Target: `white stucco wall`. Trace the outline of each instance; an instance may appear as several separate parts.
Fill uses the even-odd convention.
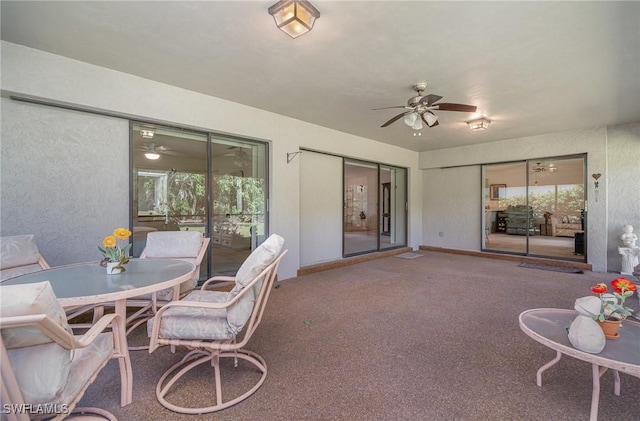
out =
[[[423,241],[425,245],[442,246],[475,250],[480,250],[481,220],[482,211],[479,207],[480,201],[480,164],[580,154],[587,153],[587,174],[600,173],[609,175],[600,179],[598,202],[595,198],[593,179],[589,176],[587,187],[587,261],[592,264],[594,271],[619,271],[620,267],[616,251],[621,224],[635,222],[636,229],[640,230],[638,219],[640,192],[637,182],[640,158],[640,138],[637,124],[597,128],[554,133],[471,146],[420,153],[420,166],[423,170],[423,182],[425,189],[423,200]],[[465,193],[474,195],[465,206],[442,207],[441,203],[455,203],[459,190],[468,176],[467,182],[476,185],[477,192],[470,188]],[[456,183],[455,188],[434,189],[435,168],[460,167],[447,169],[448,178]],[[436,235],[442,230],[428,229],[437,221],[452,220],[452,213],[457,220],[469,221],[472,225],[452,224],[447,227],[451,232],[445,236],[446,240]],[[619,209],[623,210],[623,215],[618,215]],[[475,173],[467,165],[477,169]],[[451,244],[451,238],[459,239]]]
[[[285,238],[289,252],[280,267],[280,279],[295,276],[300,261],[299,226],[299,189],[300,159],[294,159],[287,165],[286,154],[297,150],[301,147],[409,168],[409,245],[415,248],[421,244],[421,175],[417,167],[418,153],[340,132],[268,112],[153,81],[2,41],[1,46],[2,69],[1,86],[3,93],[13,92],[86,107],[126,114],[134,118],[222,133],[227,133],[270,142],[271,153],[270,170],[270,229]],[[68,226],[59,226],[60,235],[69,230],[78,231],[84,222],[81,218]],[[123,198],[106,194],[102,199],[121,206]],[[108,210],[90,216],[98,220],[104,220]],[[78,145],[87,148],[86,153],[96,145]],[[109,140],[105,139],[100,147],[107,147]],[[69,168],[69,176],[73,175],[73,169]],[[79,247],[77,243],[65,247]]]
[[[640,237],[640,123],[609,127],[607,134],[607,148],[608,160],[606,172],[606,177],[600,178],[600,184],[607,184],[609,210],[607,223],[609,227],[608,234],[608,248],[607,253],[609,270],[619,272],[621,268],[621,257],[616,248],[623,245],[620,238],[623,225],[628,224],[633,225],[635,234]]]
[[[128,140],[129,126],[127,121],[83,113],[71,112],[48,107],[30,105],[2,98],[0,104],[2,113],[0,151],[0,224],[2,236],[28,234],[34,235],[40,251],[50,265],[54,266],[87,261],[99,261],[102,257],[97,247],[106,235],[110,235],[115,228],[129,226],[129,147]]]

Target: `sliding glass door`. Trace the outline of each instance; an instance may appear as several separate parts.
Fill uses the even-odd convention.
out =
[[[380,206],[380,249],[386,249],[401,246],[405,246],[407,243],[406,226],[407,227],[406,213],[407,197],[407,169],[392,167],[380,165],[380,190],[379,194]]]
[[[378,205],[378,165],[345,159],[344,164],[344,221],[343,228],[344,238],[343,255],[349,256],[378,250]]]
[[[483,168],[484,189],[483,242],[483,250],[570,260],[586,261],[585,214],[585,180],[586,156],[581,156],[535,159],[521,162],[486,165]]]
[[[205,257],[201,266],[201,278],[217,275],[233,275],[253,249],[263,241],[267,232],[267,144],[230,137],[141,123],[131,123],[132,165],[132,222],[133,240],[132,255],[138,257],[146,245],[146,234],[153,231],[198,230],[211,238],[210,252]]]
[[[407,244],[406,228],[407,224],[407,169],[366,162],[344,159],[343,208],[343,256],[350,256],[403,246]]]

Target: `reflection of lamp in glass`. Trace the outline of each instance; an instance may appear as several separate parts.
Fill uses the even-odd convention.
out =
[[[145,156],[145,158],[152,160],[156,160],[160,158],[160,156],[158,153],[152,152],[148,152],[144,154]]]
[[[147,138],[149,139],[154,138],[155,134],[155,131],[152,129],[142,129],[141,128],[140,133],[143,138]]]
[[[316,19],[320,17],[320,13],[310,2],[303,0],[281,0],[269,7],[268,13],[273,16],[277,27],[291,37],[295,38],[310,31],[312,28]]]

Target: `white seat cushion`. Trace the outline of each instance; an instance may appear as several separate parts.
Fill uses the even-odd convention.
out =
[[[166,339],[181,339],[222,340],[232,338],[234,334],[227,323],[227,315],[225,309],[210,309],[186,307],[172,307],[165,311],[161,318],[161,325],[159,331],[159,337]],[[180,301],[190,301],[214,303],[224,303],[227,299],[227,292],[194,290]],[[147,324],[148,334],[151,335],[155,319],[150,319]]]

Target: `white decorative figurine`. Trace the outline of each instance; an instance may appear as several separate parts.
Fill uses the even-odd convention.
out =
[[[637,236],[633,231],[633,227],[628,224],[623,226],[623,233],[621,237],[622,240],[625,247],[634,248],[636,248]]]
[[[595,296],[588,296],[586,297],[578,298],[575,303],[574,307],[579,314],[570,325],[568,339],[575,348],[585,352],[595,354],[599,353],[604,349],[606,342],[604,332],[594,319],[600,312],[601,304],[601,300]]]
[[[620,239],[623,241],[624,247],[618,247],[618,252],[622,257],[621,274],[632,275],[634,271],[634,269],[639,263],[638,255],[640,254],[640,248],[636,246],[637,240],[637,235],[633,231],[633,227],[627,223],[623,228],[623,233]]]

